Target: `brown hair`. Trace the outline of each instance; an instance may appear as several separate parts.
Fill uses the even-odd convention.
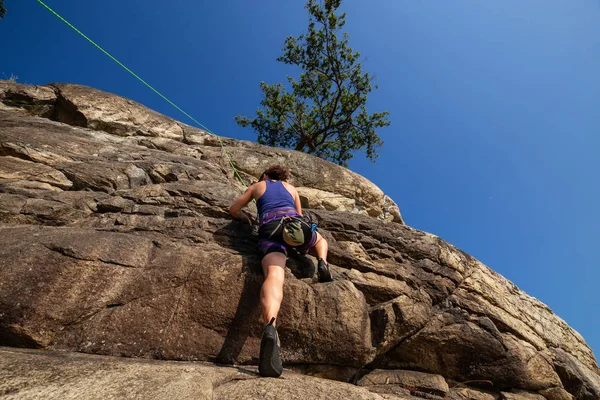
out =
[[[261,180],[265,174],[269,178],[274,180],[287,181],[290,177],[290,172],[287,168],[280,165],[270,165],[261,175]]]

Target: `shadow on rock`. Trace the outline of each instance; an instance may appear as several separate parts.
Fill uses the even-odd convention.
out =
[[[244,284],[235,315],[228,328],[224,342],[220,351],[216,358],[216,362],[224,364],[233,364],[238,360],[246,341],[249,336],[259,337],[260,333],[260,305],[259,296],[263,278],[259,271],[259,265],[253,257],[243,256],[244,264],[243,270],[244,278]]]

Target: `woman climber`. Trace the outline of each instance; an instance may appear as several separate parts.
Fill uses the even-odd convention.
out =
[[[264,329],[261,341],[259,361],[259,372],[262,376],[279,377],[283,371],[279,351],[279,341],[276,329],[276,322],[283,296],[284,271],[288,249],[294,249],[302,253],[310,252],[318,258],[317,274],[320,282],[327,282],[333,280],[327,262],[328,244],[314,226],[303,219],[300,200],[296,188],[287,182],[290,174],[288,169],[279,165],[271,165],[262,173],[258,182],[250,186],[243,195],[238,198],[230,208],[230,214],[236,218],[245,219],[250,223],[250,218],[241,211],[251,200],[256,200],[260,224],[259,231],[259,248],[262,255],[262,267],[265,279],[261,288],[260,297],[263,321],[268,322]]]

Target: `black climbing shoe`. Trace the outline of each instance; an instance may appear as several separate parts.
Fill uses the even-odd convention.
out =
[[[318,262],[317,273],[319,282],[331,282],[333,279],[329,268],[327,263],[322,259],[319,259]]]
[[[264,328],[260,347],[259,366],[259,374],[264,377],[279,377],[283,371],[282,364],[279,352],[280,344],[276,328],[273,323],[276,318],[272,318],[270,322]]]

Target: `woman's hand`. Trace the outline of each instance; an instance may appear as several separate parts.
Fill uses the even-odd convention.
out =
[[[229,209],[230,214],[234,217],[247,222],[252,226],[252,218],[243,212],[242,209],[244,207],[253,199],[253,191],[254,185],[253,185],[247,189],[243,195],[239,197]]]

